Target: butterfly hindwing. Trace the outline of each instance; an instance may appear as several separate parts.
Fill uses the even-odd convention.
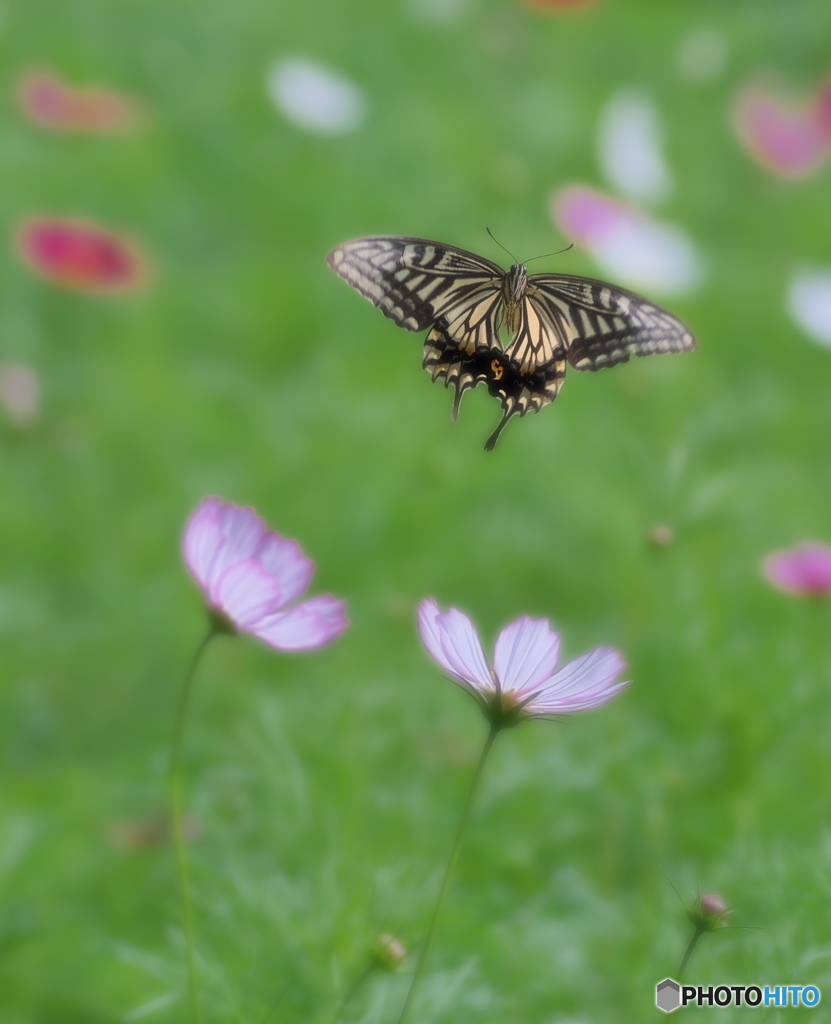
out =
[[[513,346],[506,352],[499,346],[479,346],[473,351],[466,351],[446,328],[446,323],[440,320],[428,334],[425,342],[423,366],[430,372],[433,381],[442,380],[446,387],[454,386],[456,392],[452,417],[454,421],[464,392],[484,382],[490,394],[500,400],[504,416],[486,443],[486,449],[492,449],[504,427],[513,415],[523,416],[530,411],[537,411],[555,399],[564,379],[566,363],[561,349],[559,358],[553,358],[543,367],[531,369],[523,368],[511,354]]]
[[[601,281],[568,275],[538,274],[529,278],[529,296],[545,303],[551,316],[563,332],[568,361],[577,369],[594,371],[627,361],[633,356],[689,351],[696,348],[695,338],[683,323],[666,310],[632,292]]]

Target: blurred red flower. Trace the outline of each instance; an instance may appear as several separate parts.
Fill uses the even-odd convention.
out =
[[[135,125],[138,107],[133,99],[103,86],[73,87],[52,72],[37,70],[24,73],[18,83],[17,94],[19,107],[28,118],[43,127],[54,131],[88,133],[104,133],[129,129]]]
[[[134,243],[123,236],[85,220],[70,218],[43,216],[26,219],[16,230],[16,248],[21,260],[43,277],[57,284],[87,293],[104,293],[135,290],[143,284],[147,275],[147,265]]]

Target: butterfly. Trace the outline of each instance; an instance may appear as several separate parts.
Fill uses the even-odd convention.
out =
[[[558,396],[568,364],[579,370],[597,370],[628,361],[630,357],[693,350],[697,343],[688,328],[668,311],[627,290],[595,279],[551,273],[528,274],[524,264],[516,263],[507,271],[485,258],[456,247],[419,238],[392,236],[369,236],[342,243],[326,256],[329,266],[398,325],[413,332],[429,329],[424,345],[423,367],[437,380],[455,388],[454,421],[465,392],[483,382],[502,405],[503,417],[484,445],[491,451],[511,417],[541,410]]]

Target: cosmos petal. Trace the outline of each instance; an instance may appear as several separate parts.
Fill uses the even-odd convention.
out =
[[[208,596],[211,604],[225,613],[241,630],[252,631],[268,616],[274,613],[285,603],[282,599],[280,580],[266,571],[255,558],[236,562],[229,567],[218,577],[210,588]]]
[[[418,626],[421,639],[431,656],[454,681],[469,685],[481,692],[493,692],[494,684],[476,631],[469,618],[453,607],[443,614],[433,598],[422,601],[418,613]]]
[[[224,535],[221,528],[219,513],[221,502],[216,498],[206,498],[200,505],[188,521],[183,540],[183,551],[186,563],[191,573],[204,590],[208,587],[209,572],[217,551],[224,543]]]
[[[503,691],[530,692],[551,676],[555,670],[559,653],[560,641],[558,634],[551,630],[547,620],[536,620],[523,616],[503,629],[496,641],[494,656],[494,670]]]
[[[539,695],[524,708],[530,714],[550,714],[563,713],[597,707],[607,702],[629,683],[614,683],[626,665],[619,652],[611,648],[599,647],[568,663],[542,686]]]
[[[283,612],[278,613],[259,624],[253,631],[254,635],[271,646],[283,650],[308,650],[327,644],[343,632],[348,624],[345,614],[345,602],[336,599],[331,595],[320,595]]]
[[[284,539],[273,531],[269,531],[262,538],[256,550],[256,557],[262,564],[266,570],[280,579],[283,603],[289,603],[301,595],[307,588],[314,573],[314,563],[304,555],[297,541]]]
[[[241,508],[227,504],[219,504],[218,511],[219,524],[224,538],[223,543],[217,547],[214,559],[210,567],[208,576],[209,586],[213,587],[215,583],[228,567],[239,561],[253,558],[266,532],[265,522],[249,507]]]

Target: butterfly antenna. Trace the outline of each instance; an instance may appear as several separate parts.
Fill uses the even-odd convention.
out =
[[[574,247],[573,241],[570,245],[556,252],[555,252],[541,256],[534,257],[529,260],[525,261],[526,266],[529,263],[542,258],[547,258],[561,254],[570,250]]]
[[[486,226],[486,230],[489,235],[495,243],[507,253],[511,257],[515,265],[519,262],[512,252],[499,242],[495,237],[489,227]]]

